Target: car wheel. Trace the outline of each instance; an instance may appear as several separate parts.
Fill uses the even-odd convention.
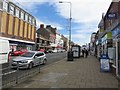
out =
[[[48,62],[47,61],[45,58],[43,61],[43,65],[44,65]]]
[[[33,63],[31,62],[28,67],[30,69],[33,67]]]

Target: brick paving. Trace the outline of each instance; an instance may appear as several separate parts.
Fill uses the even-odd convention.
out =
[[[42,68],[41,69],[41,73],[40,73],[35,76],[30,78],[24,82],[17,85],[12,88],[118,88],[118,81],[115,76],[111,73],[107,72],[100,72],[100,64],[98,60],[93,56],[88,56],[88,58],[84,58],[74,59],[74,61],[67,61],[67,59],[66,58],[57,62],[47,66],[47,65]]]

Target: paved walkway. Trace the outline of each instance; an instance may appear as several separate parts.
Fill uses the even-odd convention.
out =
[[[15,88],[118,88],[118,81],[111,73],[101,72],[100,71],[100,64],[98,60],[93,56],[88,56],[88,58],[84,58],[74,59],[74,61],[67,61],[67,59],[62,60],[47,66],[47,65],[41,69],[41,73],[31,78],[30,78],[26,81],[14,87]]]

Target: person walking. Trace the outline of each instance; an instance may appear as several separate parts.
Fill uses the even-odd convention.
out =
[[[82,48],[82,55],[84,58],[84,50]]]
[[[85,55],[86,59],[88,55],[88,50],[86,48],[85,50]]]

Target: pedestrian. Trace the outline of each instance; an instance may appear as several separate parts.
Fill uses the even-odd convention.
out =
[[[85,50],[85,55],[86,59],[88,55],[88,50],[86,48]]]
[[[82,48],[82,55],[84,58],[84,50]]]

